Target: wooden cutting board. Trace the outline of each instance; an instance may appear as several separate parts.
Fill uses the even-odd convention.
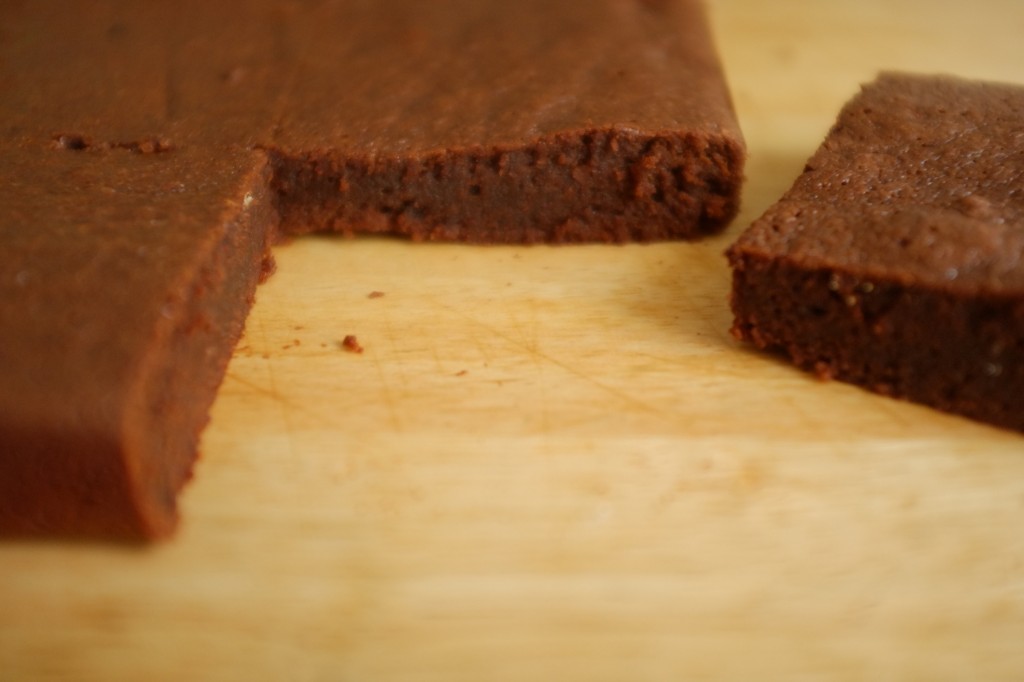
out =
[[[53,543],[0,543],[0,680],[368,680],[1023,679],[1024,665],[1024,437],[807,376],[730,340],[724,248],[791,182],[824,134],[841,104],[880,69],[904,69],[1024,82],[1024,2],[989,0],[956,4],[903,0],[830,2],[714,0],[709,7],[750,149],[744,212],[727,234],[700,243],[618,247],[492,248],[415,244],[383,239],[303,239],[277,250],[279,272],[263,287],[216,403],[196,478],[183,497],[184,526],[175,541],[147,549]],[[354,334],[365,352],[349,353],[339,343]]]

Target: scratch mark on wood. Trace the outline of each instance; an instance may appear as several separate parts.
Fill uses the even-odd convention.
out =
[[[311,417],[318,426],[333,427],[338,421],[322,413],[312,410],[306,405],[286,399],[272,387],[267,387],[244,378],[229,370],[225,375],[232,380],[258,393],[269,397],[276,402],[287,405],[291,411]]]
[[[396,400],[391,386],[388,381],[387,375],[377,354],[373,354],[373,360],[380,382],[381,394],[386,405],[392,430],[396,432],[404,430]]]
[[[616,387],[603,383],[584,371],[560,359],[541,350],[535,336],[532,343],[515,338],[498,328],[488,324],[452,306],[433,300],[434,305],[459,316],[465,320],[518,347],[534,358],[555,366],[572,375],[587,382],[608,394],[627,404],[644,412],[668,418],[671,413],[657,406],[637,398],[631,394]]]
[[[270,395],[274,398],[276,403],[281,407],[280,411],[281,417],[284,427],[286,439],[288,446],[289,455],[295,456],[293,437],[293,426],[291,410],[291,406],[287,401],[283,400],[277,385],[275,371],[275,365],[273,361],[269,361],[265,363],[270,389]],[[261,322],[258,326],[260,334],[263,338],[263,347],[269,347],[266,331],[266,325]]]

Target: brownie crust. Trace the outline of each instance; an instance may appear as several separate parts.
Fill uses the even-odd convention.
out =
[[[844,107],[834,126],[791,189],[744,233],[727,253],[733,274],[731,303],[734,314],[733,335],[758,347],[780,351],[797,365],[822,377],[844,380],[890,396],[907,399],[1011,429],[1024,430],[1024,413],[1018,402],[1024,391],[1024,269],[1020,265],[1024,236],[1024,87],[924,75],[883,74]]]

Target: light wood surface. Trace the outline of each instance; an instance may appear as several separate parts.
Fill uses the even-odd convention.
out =
[[[750,150],[744,213],[725,235],[696,244],[563,248],[478,248],[415,244],[379,239],[303,239],[278,250],[279,271],[262,289],[204,435],[202,460],[183,498],[184,525],[175,541],[146,549],[54,543],[0,543],[0,680],[489,680],[1024,679],[1024,437],[812,378],[736,344],[728,335],[726,245],[795,178],[844,101],[879,69],[904,69],[1024,82],[1024,4],[1016,0],[955,3],[897,0],[850,2],[714,0],[709,8]],[[353,333],[364,347],[362,355],[343,351],[338,342]]]

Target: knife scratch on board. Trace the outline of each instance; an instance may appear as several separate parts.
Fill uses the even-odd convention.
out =
[[[557,367],[632,406],[648,413],[668,418],[672,416],[670,412],[658,406],[642,400],[629,393],[618,388],[604,383],[569,363],[543,351],[536,342],[525,342],[515,338],[500,329],[470,315],[459,309],[436,300],[432,300],[434,305],[458,316],[521,349],[531,356]]]

